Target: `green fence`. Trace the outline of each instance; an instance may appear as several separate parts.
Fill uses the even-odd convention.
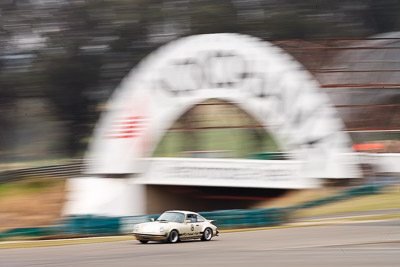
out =
[[[208,212],[200,212],[201,215],[208,219],[212,220],[216,220],[214,224],[219,228],[222,229],[243,228],[252,227],[273,226],[282,224],[288,221],[289,214],[289,210],[285,208],[271,208],[267,209],[240,210],[224,210]]]
[[[243,209],[229,210],[221,210],[205,212],[200,212],[201,215],[210,220],[216,220],[215,225],[220,229],[245,228],[271,226],[280,225],[289,222],[292,214],[299,210],[323,205],[365,195],[376,194],[383,192],[384,185],[372,185],[357,187],[342,192],[337,195],[303,203],[299,205],[283,208],[254,209],[248,210]],[[135,224],[150,221],[151,218],[158,218],[157,214],[152,215],[117,217],[83,216],[69,217],[65,218],[52,227],[24,228],[13,229],[0,234],[0,238],[8,238],[18,236],[35,237],[68,235],[69,236],[93,236],[110,235],[129,234],[132,230]]]
[[[93,216],[89,215],[87,216],[71,217],[64,219],[62,233],[69,235],[116,235],[120,234],[120,219],[122,218],[116,217],[105,217]]]
[[[9,230],[2,233],[0,233],[0,239],[3,238],[8,238],[17,236],[32,237],[39,237],[56,235],[58,232],[57,227],[32,227],[28,228],[18,228]]]

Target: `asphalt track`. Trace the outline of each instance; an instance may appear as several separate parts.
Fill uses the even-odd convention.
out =
[[[173,266],[307,266],[400,266],[400,219],[387,221],[306,227],[289,228],[229,233],[222,234],[209,242],[197,241],[185,241],[177,244],[151,243],[144,245],[134,240],[129,241],[36,248],[10,249],[0,250],[0,267],[29,266]]]

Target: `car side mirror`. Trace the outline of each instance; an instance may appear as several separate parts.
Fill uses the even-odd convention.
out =
[[[185,220],[185,224],[191,223],[191,220]]]
[[[150,222],[154,222],[155,221],[154,218],[149,219],[152,221]]]

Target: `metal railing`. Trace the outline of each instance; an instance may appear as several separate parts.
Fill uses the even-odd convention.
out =
[[[80,176],[84,168],[84,164],[80,161],[74,163],[66,164],[51,166],[45,166],[29,168],[14,170],[5,171],[0,173],[0,184],[10,182],[17,181],[31,177],[56,178],[72,178]]]

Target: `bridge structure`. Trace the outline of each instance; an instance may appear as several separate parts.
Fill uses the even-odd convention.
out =
[[[157,213],[165,209],[188,209],[203,210],[247,207],[257,199],[262,189],[274,189],[279,190],[312,188],[320,186],[324,179],[344,179],[360,177],[358,162],[351,149],[352,143],[347,133],[343,132],[344,124],[326,94],[321,91],[317,82],[296,60],[273,44],[249,36],[236,34],[207,34],[187,37],[171,42],[152,53],[125,77],[109,101],[96,127],[91,144],[87,152],[85,174],[80,178],[71,179],[68,183],[69,193],[64,213],[70,215],[89,214],[115,216],[122,216]],[[286,160],[269,160],[198,158],[178,158],[154,157],[154,152],[169,128],[190,108],[209,99],[216,99],[231,103],[251,116],[272,136],[286,156]],[[207,199],[207,192],[230,190],[233,195],[245,190],[254,197],[253,202],[243,199],[239,202],[231,202],[226,199]],[[187,194],[178,194],[181,190]],[[203,196],[199,199],[196,194]]]

